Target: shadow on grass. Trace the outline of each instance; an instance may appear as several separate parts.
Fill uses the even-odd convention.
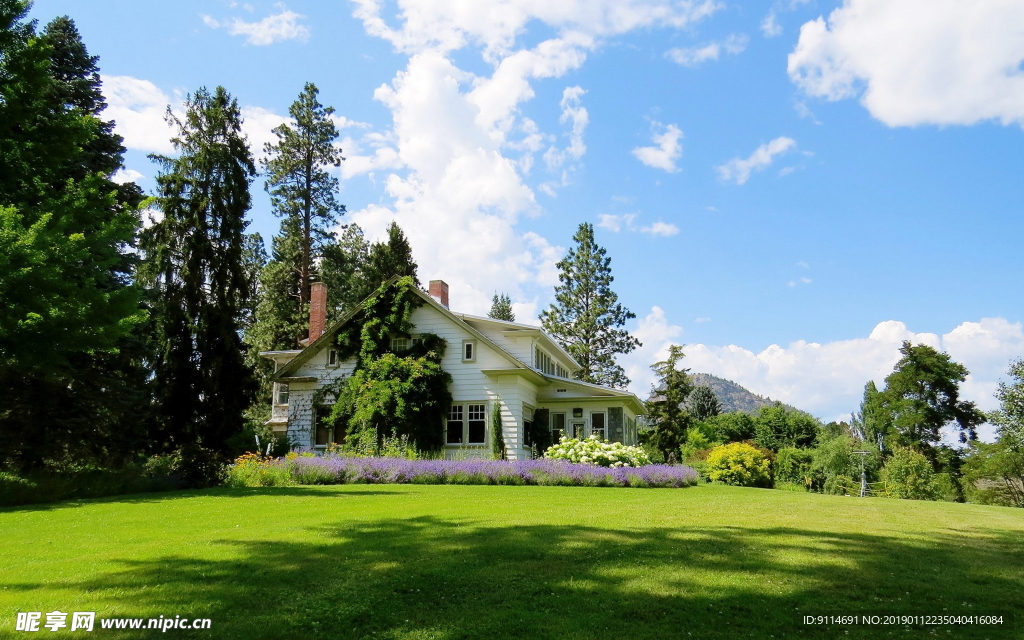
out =
[[[342,499],[348,497],[375,495],[399,495],[407,492],[399,490],[379,490],[370,485],[354,485],[355,489],[344,492],[326,491],[315,486],[232,488],[219,487],[206,489],[173,490],[86,498],[72,498],[55,502],[0,507],[0,514],[19,512],[48,511],[80,507],[86,505],[109,503],[125,503],[129,504],[156,503],[180,500],[184,498],[220,497],[231,498],[248,498],[256,496],[283,497],[315,497],[319,499]]]
[[[804,614],[898,613],[903,614],[1003,614],[1024,610],[1024,550],[1018,532],[985,531],[970,538],[956,533],[904,537],[827,533],[803,529],[712,527],[616,529],[569,526],[481,526],[471,522],[426,517],[417,519],[343,523],[309,531],[306,541],[218,542],[238,551],[236,559],[215,561],[169,556],[152,562],[123,561],[123,571],[64,587],[93,592],[123,614],[147,617],[170,613],[211,618],[214,629],[204,637],[231,638],[581,638],[633,638],[932,637],[935,630],[855,627],[848,630],[803,626]],[[1013,629],[941,627],[940,637],[1013,638]]]

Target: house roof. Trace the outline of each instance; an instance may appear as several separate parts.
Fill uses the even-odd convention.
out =
[[[568,351],[567,351],[551,336],[540,327],[536,326],[461,313],[456,316],[468,321],[491,324],[504,329],[502,333],[509,336],[520,335],[536,335],[542,337],[550,348],[556,351],[564,357],[574,370],[579,370],[581,366]]]
[[[637,413],[643,413],[645,407],[638,397],[630,392],[619,390],[543,373],[534,369],[523,362],[468,323],[464,318],[474,321],[486,321],[539,332],[572,362],[579,366],[571,356],[538,327],[455,313],[442,305],[427,293],[417,288],[410,289],[425,302],[489,347],[509,362],[511,368],[498,370],[487,370],[494,372],[505,372],[523,375],[545,383],[557,383],[584,387],[602,391],[606,395],[632,399],[638,409]],[[329,346],[338,332],[361,311],[370,297],[369,296],[342,316],[343,317],[326,329],[322,335],[299,351],[295,357],[271,375],[271,380],[278,381],[293,377],[300,367],[322,349]],[[392,287],[399,279],[396,275],[384,283],[381,287]],[[283,352],[262,352],[261,355],[272,359]]]

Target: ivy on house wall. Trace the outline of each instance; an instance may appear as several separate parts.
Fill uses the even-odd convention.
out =
[[[342,359],[357,358],[352,375],[323,387],[317,394],[316,402],[321,402],[329,393],[336,399],[329,419],[337,427],[343,427],[347,439],[372,429],[379,443],[385,435],[406,436],[419,450],[434,451],[444,447],[443,421],[452,399],[449,389],[451,377],[440,365],[448,342],[435,334],[420,334],[418,342],[399,352],[391,351],[391,338],[410,338],[412,330],[411,313],[424,302],[414,291],[415,283],[411,277],[405,277],[383,285],[366,300],[362,308],[335,337],[335,344]]]

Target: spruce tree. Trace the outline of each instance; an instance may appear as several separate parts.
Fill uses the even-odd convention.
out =
[[[488,314],[489,318],[513,322],[515,321],[515,316],[512,307],[511,299],[507,294],[503,293],[499,296],[496,292],[492,299],[492,306]]]
[[[544,329],[559,341],[581,366],[575,376],[582,381],[612,387],[625,388],[629,382],[624,369],[615,362],[615,355],[629,353],[642,344],[622,328],[628,319],[636,318],[634,314],[618,303],[618,297],[611,289],[612,280],[610,258],[606,256],[606,250],[595,243],[593,225],[583,222],[574,236],[576,244],[558,264],[560,284],[555,289],[555,302],[539,316]]]
[[[375,243],[370,247],[365,269],[365,289],[363,297],[368,295],[386,281],[395,276],[402,277],[411,277],[416,286],[421,286],[417,276],[417,270],[418,266],[413,259],[411,247],[400,227],[393,221],[388,228],[388,241]]]
[[[321,252],[320,272],[321,280],[327,285],[328,295],[328,321],[332,323],[363,300],[367,292],[366,279],[366,269],[370,246],[365,239],[361,228],[353,223],[349,223],[335,240],[324,245]]]
[[[694,418],[699,421],[704,421],[721,413],[721,405],[713,390],[707,386],[697,386],[691,393],[687,402],[687,405]]]
[[[157,401],[162,440],[171,448],[182,448],[194,482],[210,481],[207,459],[227,453],[227,438],[243,429],[243,412],[250,404],[255,388],[251,370],[245,365],[240,333],[240,321],[251,285],[244,265],[246,214],[250,206],[249,186],[257,173],[243,133],[239,106],[222,86],[211,93],[203,87],[187,99],[183,122],[168,111],[168,119],[179,131],[172,141],[179,157],[150,156],[163,166],[157,178],[158,203],[164,217],[144,236],[149,281],[156,294],[155,327],[159,350],[155,365]]]
[[[652,399],[647,402],[649,422],[654,426],[648,442],[662,452],[667,461],[672,456],[680,456],[680,447],[684,444],[691,417],[686,408],[686,402],[693,390],[693,386],[687,370],[679,365],[685,356],[681,345],[670,345],[666,359],[658,362],[650,367],[656,375],[658,381],[652,390]]]
[[[346,208],[338,202],[338,179],[328,169],[339,166],[344,159],[334,144],[339,135],[331,116],[335,109],[323,105],[317,100],[318,90],[314,84],[306,83],[302,92],[288,110],[294,124],[285,123],[272,130],[278,140],[265,146],[267,157],[263,164],[267,179],[266,183],[275,215],[283,218],[281,234],[297,234],[298,251],[293,266],[298,297],[295,301],[300,314],[304,314],[310,300],[310,286],[317,276],[316,265],[322,246],[333,238],[332,227]]]

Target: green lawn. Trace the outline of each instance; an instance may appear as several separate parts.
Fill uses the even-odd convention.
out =
[[[595,638],[968,637],[991,638],[1024,637],[1024,618],[1000,628],[866,629],[809,628],[799,623],[804,614],[1002,614],[1005,620],[1024,609],[1024,510],[943,503],[834,497],[783,491],[701,486],[681,490],[486,486],[359,485],[203,491],[130,496],[0,510],[0,636],[29,637],[14,631],[16,611],[96,611],[98,617],[210,617],[211,631],[168,630],[164,637],[259,638],[351,637],[383,638]],[[154,637],[157,633],[95,630],[98,637]],[[38,636],[93,634],[43,631]]]

